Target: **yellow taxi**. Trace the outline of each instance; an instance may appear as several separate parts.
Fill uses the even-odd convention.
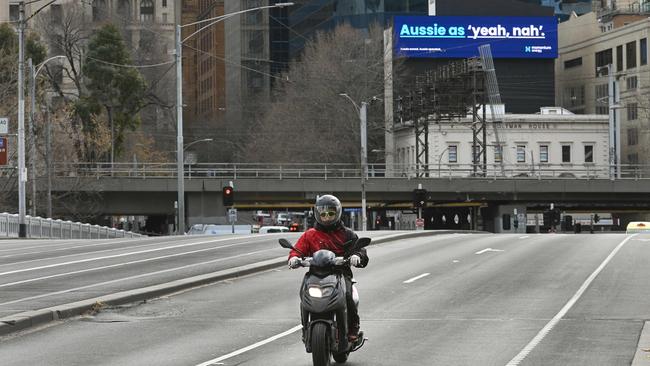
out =
[[[630,222],[627,226],[626,230],[626,234],[641,233],[650,233],[650,222]]]

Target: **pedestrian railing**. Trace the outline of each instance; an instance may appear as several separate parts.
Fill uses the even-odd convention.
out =
[[[448,179],[465,178],[518,179],[646,179],[650,178],[650,165],[621,165],[618,172],[614,166],[587,163],[581,164],[494,164],[482,165],[449,163],[441,164],[431,164],[427,166],[411,164],[394,164],[388,167],[383,164],[367,164],[367,178],[444,178]],[[342,178],[361,178],[361,170],[358,163],[324,164],[306,164],[302,163],[280,164],[243,163],[239,164],[221,163],[184,164],[184,174],[187,179],[241,179],[245,178],[268,179],[319,179]],[[177,168],[175,163],[55,163],[53,173],[55,177],[133,178],[142,179],[151,179],[177,177]]]
[[[95,225],[47,218],[33,217],[26,215],[25,222],[27,226],[27,238],[34,238],[71,239],[88,239],[129,238],[142,237],[143,235],[137,233]],[[7,237],[14,238],[19,237],[19,215],[7,213],[0,213],[0,238]]]

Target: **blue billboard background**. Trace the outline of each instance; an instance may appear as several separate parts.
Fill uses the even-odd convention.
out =
[[[478,47],[490,43],[493,58],[557,58],[557,33],[558,21],[554,16],[542,17],[485,17],[463,16],[395,16],[394,21],[394,51],[397,56],[427,58],[464,58],[479,56]]]

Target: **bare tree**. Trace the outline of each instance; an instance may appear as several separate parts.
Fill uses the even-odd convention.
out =
[[[360,149],[360,133],[359,110],[340,93],[346,93],[360,107],[362,102],[370,102],[375,97],[383,97],[385,77],[384,66],[383,32],[380,26],[375,25],[366,30],[358,30],[344,23],[329,32],[321,32],[306,44],[302,57],[291,64],[288,73],[284,75],[273,94],[273,101],[251,133],[250,142],[241,154],[243,160],[254,162],[325,162],[354,163],[359,161]],[[368,105],[368,134],[369,150],[383,146],[384,127],[382,103]]]

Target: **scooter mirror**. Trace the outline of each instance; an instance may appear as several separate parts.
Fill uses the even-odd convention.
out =
[[[291,243],[287,240],[283,238],[281,238],[279,239],[279,243],[283,248],[292,249],[293,249],[293,247]]]
[[[371,238],[365,237],[361,237],[363,238],[359,238],[355,244],[355,246],[358,250],[359,249],[363,248],[367,246],[371,243]]]

